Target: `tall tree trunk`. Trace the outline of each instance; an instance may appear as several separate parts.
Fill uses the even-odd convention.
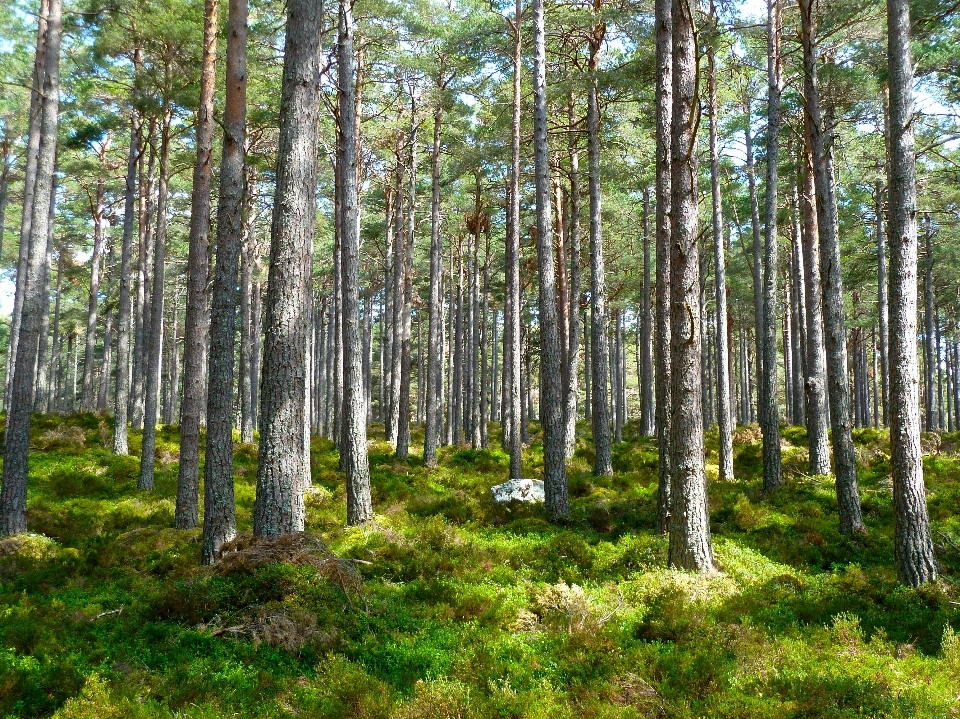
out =
[[[239,260],[243,245],[244,161],[246,126],[246,85],[247,0],[229,0],[228,14],[223,143],[220,176],[220,196],[217,215],[216,264],[213,282],[208,368],[207,421],[204,472],[204,507],[202,563],[211,565],[219,555],[222,546],[236,536],[233,473],[233,390]]]
[[[253,374],[253,351],[254,343],[253,330],[254,274],[255,266],[256,242],[254,230],[255,215],[254,188],[256,177],[249,164],[244,164],[246,179],[244,183],[244,193],[242,215],[242,236],[240,288],[240,331],[241,335],[240,356],[240,423],[241,443],[253,443],[255,405],[253,388],[260,378]]]
[[[703,417],[701,411],[701,342],[699,318],[698,276],[699,270],[697,195],[697,53],[694,22],[695,7],[686,0],[674,0],[672,7],[673,101],[671,140],[672,197],[671,238],[671,345],[672,386],[671,457],[672,480],[669,540],[669,564],[673,567],[701,572],[713,572],[713,553],[711,544],[704,463]]]
[[[936,369],[936,360],[934,314],[933,263],[931,218],[929,213],[924,214],[924,235],[925,255],[923,289],[924,297],[924,340],[923,349],[925,390],[924,394],[925,406],[925,424],[927,431],[939,431],[938,418],[934,401],[935,393],[934,389]]]
[[[16,271],[17,282],[15,287],[8,348],[3,407],[7,410],[11,409],[13,385],[23,306],[27,288],[27,277],[33,217],[33,209],[40,158],[42,134],[43,89],[45,85],[46,59],[50,5],[50,0],[40,0],[37,39],[34,61],[26,147],[25,151],[24,186],[22,197],[20,238]]]
[[[793,224],[791,243],[790,277],[791,285],[791,305],[790,310],[793,329],[793,342],[791,347],[793,370],[793,401],[794,409],[793,424],[798,425],[806,425],[805,383],[806,315],[806,302],[804,286],[804,274],[801,221],[800,217],[800,204],[797,177],[798,173],[794,173],[791,205]]]
[[[604,25],[596,25],[590,38],[590,64],[591,80],[588,92],[588,158],[591,294],[591,341],[592,425],[595,450],[594,472],[595,476],[612,476],[611,416],[607,388],[608,377],[607,308],[605,285],[605,272],[601,223],[599,108],[597,71],[600,47],[603,41]]]
[[[30,421],[33,408],[36,361],[43,303],[43,288],[41,278],[45,256],[53,178],[55,169],[58,125],[62,9],[60,0],[50,0],[46,20],[40,19],[41,31],[46,24],[46,44],[41,75],[43,80],[38,86],[42,91],[39,147],[30,224],[28,259],[25,272],[17,275],[18,285],[22,283],[24,288],[19,340],[20,345],[13,371],[11,400],[6,417],[2,479],[0,486],[0,535],[4,536],[22,533],[27,530],[27,494]]]
[[[51,347],[50,368],[51,376],[47,399],[47,404],[44,411],[51,413],[59,409],[59,403],[61,387],[61,352],[62,338],[60,328],[64,262],[64,251],[61,246],[58,251],[56,294],[53,323],[53,334]]]
[[[292,0],[288,4],[287,36],[285,45],[275,197],[272,223],[261,397],[261,425],[254,522],[254,535],[271,538],[303,529],[304,516],[303,491],[303,443],[305,399],[305,347],[307,287],[311,269],[306,262],[315,227],[315,200],[317,169],[316,147],[318,134],[320,35],[322,16],[319,5],[308,0]],[[352,169],[341,166],[340,182],[350,182]],[[352,93],[352,67],[346,89],[341,83],[341,92]]]
[[[207,346],[210,341],[209,272],[210,189],[212,172],[212,151],[214,124],[213,111],[216,76],[218,0],[205,0],[199,101],[196,117],[196,158],[193,175],[187,278],[186,309],[184,327],[184,397],[180,419],[180,457],[174,521],[174,528],[191,529],[198,525],[199,458],[200,430],[207,398]],[[221,178],[221,192],[230,191],[223,183],[235,183],[235,177]],[[234,89],[235,79],[227,78],[227,90]],[[234,39],[235,27],[228,31],[228,41]],[[205,548],[204,562],[212,561]],[[231,404],[226,413],[231,419],[233,414]],[[242,145],[239,150],[242,164]],[[222,222],[218,215],[218,226]]]
[[[95,406],[94,385],[95,346],[100,284],[101,257],[104,250],[105,237],[103,229],[105,182],[101,175],[97,180],[95,194],[90,207],[94,230],[94,238],[92,252],[90,259],[90,277],[86,321],[85,343],[83,368],[81,407],[83,411],[92,412]]]
[[[655,431],[653,373],[653,360],[651,340],[652,317],[651,312],[651,243],[650,220],[650,187],[644,186],[643,194],[643,280],[638,347],[640,372],[638,377],[640,398],[640,428],[642,436],[653,436]]]
[[[514,17],[512,25],[515,35],[513,62],[513,79],[511,138],[511,166],[509,183],[507,228],[509,234],[506,244],[506,292],[505,343],[506,347],[504,391],[507,396],[506,404],[508,425],[505,429],[510,457],[510,478],[521,478],[522,446],[521,423],[522,416],[521,379],[521,343],[520,236],[521,108],[522,36],[522,0],[516,0]]]
[[[879,180],[875,186],[876,200],[876,235],[878,263],[878,308],[880,369],[881,373],[882,415],[882,422],[884,426],[888,426],[889,390],[888,356],[889,338],[889,317],[886,254],[886,230],[884,214],[884,199],[885,189]]]
[[[801,228],[803,244],[804,286],[807,315],[806,322],[806,340],[807,344],[805,385],[806,425],[809,444],[809,472],[812,476],[829,474],[831,470],[826,395],[827,389],[822,310],[822,293],[820,277],[820,252],[815,193],[813,178],[812,155],[809,149],[809,130],[806,134],[808,148],[804,149],[803,168],[804,190],[800,197],[803,221]]]
[[[719,167],[717,86],[715,53],[712,43],[708,47],[708,85],[710,120],[709,134],[710,140],[712,210],[712,226],[714,243],[716,320],[717,380],[719,438],[719,480],[724,481],[734,479],[731,416],[731,403],[728,336],[725,329],[727,314],[726,279],[726,267],[722,217],[722,200],[720,190],[720,171]],[[711,20],[716,23],[716,8],[711,0]]]
[[[937,578],[937,570],[924,490],[920,432],[917,354],[917,251],[915,150],[912,124],[913,114],[913,68],[911,59],[909,6],[906,0],[888,0],[888,60],[890,95],[889,233],[890,243],[889,334],[891,453],[895,518],[895,560],[899,581],[914,587]]]
[[[779,131],[781,122],[780,105],[783,83],[783,74],[781,54],[781,0],[768,0],[768,53],[768,109],[766,167],[764,253],[762,348],[760,395],[761,403],[760,420],[763,439],[763,487],[767,493],[782,485],[777,378],[777,324],[776,319],[777,269],[777,208]]]
[[[757,407],[762,405],[761,395],[763,384],[762,380],[763,336],[762,326],[764,321],[763,306],[763,282],[762,243],[760,226],[759,205],[753,148],[751,99],[747,98],[745,105],[746,119],[745,132],[746,168],[751,208],[752,252],[752,271],[755,324],[756,330],[754,334],[755,346],[755,371],[751,378],[758,390],[757,399]]]
[[[164,100],[161,137],[156,225],[153,256],[153,286],[151,292],[149,334],[144,329],[146,350],[144,361],[146,374],[144,382],[144,411],[142,444],[138,490],[153,490],[154,484],[155,454],[161,367],[163,324],[165,258],[167,238],[167,207],[168,197],[170,141],[170,127],[172,116],[171,102],[168,95]],[[169,88],[171,70],[169,61],[166,68],[166,81]]]
[[[411,94],[411,127],[409,149],[409,165],[407,203],[407,225],[405,233],[405,245],[402,269],[402,298],[399,403],[399,423],[397,427],[397,447],[396,454],[398,458],[405,459],[409,456],[411,424],[412,339],[413,265],[415,234],[417,163],[416,145],[417,141],[417,110],[414,97]]]
[[[132,254],[137,186],[137,167],[141,152],[141,136],[142,122],[138,109],[131,108],[131,130],[125,182],[124,215],[121,245],[121,261],[119,278],[117,364],[115,381],[114,424],[112,451],[118,455],[129,455],[128,438],[128,408],[131,379],[131,296]],[[59,306],[59,278],[57,302]]]
[[[817,218],[820,241],[820,265],[823,296],[824,330],[826,345],[828,387],[840,530],[844,535],[864,531],[857,485],[857,468],[851,431],[850,402],[846,349],[846,337],[841,276],[837,208],[832,171],[832,150],[827,144],[827,131],[821,114],[815,48],[815,27],[811,0],[800,0],[804,57],[804,97],[806,106],[805,121],[809,129],[816,197]]]
[[[396,448],[399,431],[400,413],[400,390],[402,366],[403,303],[405,241],[403,214],[404,195],[403,188],[403,165],[401,157],[403,134],[397,138],[397,148],[396,189],[394,195],[393,235],[394,239],[392,269],[392,295],[393,299],[391,328],[392,332],[390,375],[389,373],[390,401],[387,428],[387,441]]]
[[[342,307],[344,386],[343,417],[344,426],[342,451],[346,456],[347,508],[347,524],[356,525],[367,521],[373,516],[367,449],[367,436],[363,405],[362,365],[359,331],[359,242],[356,136],[359,131],[355,99],[355,66],[353,52],[354,22],[351,3],[341,0],[339,21],[338,54],[339,105],[342,145],[339,149],[342,170],[341,207],[343,215],[342,278],[343,303]]]
[[[570,256],[569,316],[567,355],[566,359],[568,380],[565,393],[564,415],[566,419],[565,455],[568,459],[573,457],[576,447],[576,425],[578,413],[579,379],[579,360],[581,337],[580,311],[582,274],[581,269],[581,251],[580,222],[581,208],[578,140],[575,134],[570,141],[570,196],[569,207],[570,213],[569,234]],[[568,124],[572,127],[575,123],[573,99],[572,95],[568,107]]]
[[[426,421],[423,456],[425,467],[437,467],[437,448],[442,430],[442,414],[443,408],[441,400],[442,370],[442,351],[443,297],[441,285],[443,250],[440,221],[440,172],[443,105],[438,101],[433,113],[433,140],[431,161],[431,231],[429,293],[429,316],[426,396]]]
[[[149,341],[147,336],[150,313],[150,283],[152,263],[150,248],[153,235],[152,215],[153,211],[153,182],[156,159],[155,133],[157,120],[151,116],[147,142],[149,149],[149,159],[144,173],[144,155],[142,151],[139,163],[139,181],[138,216],[139,220],[138,243],[138,264],[137,301],[135,311],[134,348],[132,360],[131,391],[131,400],[128,411],[131,416],[131,424],[134,429],[142,428],[143,424],[145,392],[145,367]]]
[[[8,128],[4,133],[3,138],[0,142],[0,256],[2,256],[3,238],[5,226],[6,212],[9,199],[9,187],[14,160],[11,154],[13,141]]]
[[[671,504],[671,478],[670,453],[672,390],[671,367],[671,295],[670,282],[672,175],[672,114],[673,110],[672,53],[672,0],[655,0],[656,54],[656,262],[656,424],[658,444],[658,491],[656,525],[658,533],[665,534],[669,531]]]
[[[540,366],[544,403],[539,410],[543,430],[544,478],[545,504],[547,515],[553,520],[564,520],[569,514],[564,447],[564,432],[562,404],[561,353],[557,313],[550,204],[549,155],[547,132],[545,21],[543,0],[533,0],[534,60],[534,152],[536,199],[536,221],[539,276],[539,310],[541,359]],[[596,81],[594,73],[592,92],[596,105]]]
[[[49,313],[50,295],[49,289],[54,239],[54,228],[56,208],[56,192],[57,186],[55,165],[54,175],[51,184],[51,196],[48,217],[44,259],[41,278],[42,292],[41,323],[38,345],[36,377],[36,384],[34,396],[34,410],[40,412],[46,411],[49,399],[49,331],[50,317]],[[104,346],[104,357],[107,361],[106,366],[109,372],[109,323],[107,324],[107,340]]]

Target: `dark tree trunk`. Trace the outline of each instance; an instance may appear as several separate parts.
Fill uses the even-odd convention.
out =
[[[234,368],[239,260],[243,244],[244,161],[246,126],[246,85],[247,0],[228,0],[227,50],[225,79],[226,91],[223,119],[223,140],[216,239],[216,266],[213,281],[208,368],[207,409],[207,428],[204,470],[204,507],[202,563],[211,564],[217,559],[224,543],[234,539],[236,532],[233,475],[233,433]]]
[[[319,5],[308,0],[292,0],[288,3],[274,208],[272,221],[269,274],[265,311],[265,336],[261,398],[259,459],[254,517],[254,535],[267,538],[302,530],[304,521],[303,486],[303,434],[304,430],[307,290],[310,273],[308,254],[314,234],[319,99],[321,11]],[[352,169],[345,168],[340,174],[341,182],[347,181]],[[351,91],[341,85],[341,93]]]
[[[192,529],[198,525],[199,454],[200,432],[207,391],[207,346],[210,340],[210,318],[208,280],[209,265],[210,193],[214,123],[213,112],[217,46],[218,0],[205,0],[203,42],[200,83],[200,94],[196,118],[196,158],[193,175],[187,278],[186,309],[184,327],[184,397],[180,419],[180,456],[174,526],[180,529]],[[234,177],[221,178],[221,192],[233,190]],[[235,79],[227,78],[227,88],[232,89]],[[209,564],[213,557],[205,551],[204,561]],[[233,28],[228,33],[228,41],[237,30]],[[226,415],[233,417],[231,406]]]

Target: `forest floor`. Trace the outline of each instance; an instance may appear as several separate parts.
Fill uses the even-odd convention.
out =
[[[156,491],[136,491],[137,458],[109,454],[110,419],[89,415],[35,418],[29,504],[31,535],[0,541],[0,715],[109,718],[168,717],[544,717],[960,717],[960,434],[925,438],[928,499],[944,579],[915,591],[898,585],[893,568],[893,513],[886,434],[869,429],[856,434],[867,535],[845,538],[838,535],[831,478],[805,476],[804,430],[784,428],[785,487],[768,498],[761,493],[759,431],[748,426],[737,431],[735,482],[710,484],[711,521],[719,574],[705,578],[666,569],[667,540],[655,534],[656,445],[628,427],[627,440],[615,447],[613,479],[591,478],[592,447],[583,439],[569,468],[573,520],[565,527],[547,524],[539,507],[494,505],[489,487],[506,479],[509,458],[499,450],[441,449],[440,468],[428,472],[418,459],[395,461],[382,440],[370,445],[376,519],[364,528],[344,528],[346,494],[331,443],[314,440],[313,490],[307,497],[308,538],[274,545],[238,543],[240,550],[217,569],[199,568],[199,531],[171,530],[177,468],[177,432],[172,426],[159,432]],[[251,533],[257,446],[238,445],[235,464],[238,519],[241,536]],[[525,457],[524,476],[541,474],[537,436]],[[708,439],[708,474],[716,477],[716,435]]]

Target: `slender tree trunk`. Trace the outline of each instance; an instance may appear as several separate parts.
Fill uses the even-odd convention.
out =
[[[373,515],[367,448],[367,436],[363,405],[362,369],[359,329],[358,295],[360,238],[359,234],[357,189],[357,134],[359,130],[355,99],[355,66],[353,52],[354,24],[351,3],[341,0],[340,9],[338,47],[339,106],[342,146],[339,150],[342,170],[341,205],[343,216],[342,276],[343,300],[342,311],[343,333],[344,399],[344,440],[342,450],[346,457],[347,505],[347,524],[356,525],[368,521]]]
[[[94,238],[92,252],[90,259],[90,280],[88,297],[83,368],[81,407],[83,411],[90,412],[94,410],[95,400],[93,383],[94,379],[95,349],[100,283],[101,256],[103,252],[105,239],[103,228],[103,223],[105,184],[102,175],[96,182],[95,198],[91,203],[91,214],[94,230]]]
[[[51,413],[59,409],[59,403],[61,387],[61,350],[62,340],[60,328],[63,272],[64,268],[64,252],[62,246],[58,251],[56,294],[53,323],[53,333],[51,349],[50,368],[51,377],[47,398],[47,404],[43,411]]]
[[[57,186],[55,165],[55,170],[51,185],[51,195],[47,226],[47,233],[45,245],[45,257],[43,262],[41,279],[42,293],[41,324],[38,345],[36,377],[36,385],[34,395],[34,410],[40,412],[46,411],[49,399],[49,330],[50,318],[49,314],[50,294],[49,290],[53,248],[54,242],[54,228],[56,208],[56,190]],[[109,332],[110,326],[108,322],[107,329],[107,340],[104,347],[104,357],[107,361],[106,367],[109,368]]]
[[[655,0],[656,56],[656,262],[656,424],[658,444],[658,491],[656,524],[658,533],[665,534],[669,531],[671,504],[671,476],[670,453],[672,390],[671,367],[671,294],[670,281],[672,177],[672,139],[671,135],[673,106],[672,59],[672,0]]]
[[[319,97],[320,34],[322,15],[319,5],[308,0],[291,0],[288,4],[274,209],[272,222],[261,399],[261,424],[253,534],[267,538],[302,530],[304,522],[303,485],[303,444],[305,397],[306,302],[309,277],[308,253],[314,235]],[[342,167],[340,182],[352,182],[353,168]],[[352,66],[346,88],[341,82],[341,92],[352,93]]]
[[[137,300],[135,315],[134,351],[132,361],[132,372],[131,401],[129,411],[132,427],[137,430],[143,426],[145,392],[145,368],[148,351],[148,326],[150,314],[150,281],[152,264],[150,249],[153,233],[152,217],[153,213],[153,180],[156,161],[156,149],[154,140],[156,119],[151,117],[147,143],[150,150],[145,174],[143,151],[139,163],[140,185],[138,204],[139,229],[138,236],[138,267]]]
[[[434,110],[433,142],[431,160],[431,237],[429,291],[429,316],[426,401],[426,421],[423,456],[425,467],[437,467],[437,450],[442,428],[442,404],[441,400],[442,368],[441,360],[442,350],[443,296],[441,288],[443,253],[440,220],[440,174],[443,106],[439,101]]]
[[[712,210],[712,226],[714,243],[717,344],[717,383],[719,439],[719,480],[724,481],[734,479],[731,416],[731,403],[728,337],[725,328],[727,313],[726,278],[726,267],[722,217],[722,202],[720,187],[717,86],[715,53],[712,43],[708,48],[708,66],[709,74],[708,85],[710,120],[709,135],[710,141]],[[711,0],[711,20],[716,23],[716,8]]]
[[[760,395],[761,403],[760,420],[763,439],[763,454],[764,490],[769,493],[782,485],[777,378],[777,324],[776,319],[777,269],[777,208],[779,131],[781,122],[780,103],[783,86],[783,75],[781,53],[781,0],[768,0],[768,109],[766,167],[763,298],[762,347]]]
[[[603,27],[597,26],[590,40],[590,59],[591,83],[588,92],[588,124],[590,251],[591,287],[591,322],[592,420],[595,451],[594,474],[598,476],[612,476],[611,416],[607,390],[608,373],[607,308],[605,285],[605,272],[601,226],[600,163],[598,80],[596,76],[599,59],[599,52],[603,39]]]
[[[686,0],[674,0],[672,7],[673,33],[673,104],[671,138],[672,199],[671,236],[671,360],[672,369],[671,408],[671,519],[669,533],[669,565],[677,568],[702,572],[713,572],[713,553],[711,544],[704,463],[703,419],[701,412],[701,342],[699,318],[698,276],[699,270],[697,195],[697,52],[694,21],[695,7]]]
[[[249,165],[245,164],[246,180],[244,184],[244,194],[242,214],[242,226],[243,244],[240,261],[240,337],[240,423],[241,443],[252,443],[254,438],[254,386],[260,379],[253,374],[253,357],[254,337],[253,318],[254,284],[253,277],[255,266],[256,243],[254,231],[254,185],[257,177]]]
[[[50,7],[50,0],[40,0],[37,39],[34,61],[26,147],[25,151],[24,186],[21,205],[21,223],[16,275],[17,280],[14,293],[14,303],[11,321],[3,404],[5,409],[10,410],[23,306],[27,288],[26,278],[28,270],[34,203],[42,137],[43,90],[46,82],[46,56]]]
[[[512,120],[511,129],[511,167],[509,185],[509,200],[507,224],[509,235],[506,245],[506,284],[507,302],[505,322],[506,348],[504,391],[507,395],[508,426],[506,430],[510,457],[510,478],[521,478],[522,446],[521,422],[522,418],[521,384],[521,350],[520,229],[521,117],[522,27],[522,0],[516,0],[513,28],[515,35],[513,66]]]
[[[643,191],[643,273],[642,302],[639,320],[638,349],[640,409],[640,431],[643,436],[653,436],[655,431],[653,373],[653,360],[651,340],[652,313],[651,304],[651,243],[650,220],[650,187],[644,186]]]
[[[203,42],[200,82],[200,95],[196,118],[196,144],[197,152],[193,175],[187,278],[186,309],[184,328],[184,398],[180,420],[180,456],[174,526],[180,529],[192,529],[198,525],[199,462],[200,427],[207,398],[207,346],[210,341],[209,272],[210,189],[212,170],[213,118],[217,48],[218,0],[205,0]],[[209,554],[205,544],[204,563],[210,563],[214,555]],[[235,182],[235,177],[221,178],[221,184]],[[231,28],[227,38],[232,40],[237,28]],[[227,88],[232,89],[234,79],[227,79]],[[226,414],[231,419],[234,414],[230,405]],[[240,149],[242,167],[242,145]]]
[[[59,100],[62,9],[60,0],[49,0],[46,22],[40,21],[41,31],[46,24],[46,46],[41,75],[44,80],[36,86],[42,90],[41,115],[39,130],[40,138],[30,224],[26,271],[16,278],[24,286],[19,345],[13,372],[11,401],[6,417],[2,479],[0,487],[0,535],[4,536],[22,533],[27,530],[27,493],[30,421],[33,408],[36,361],[43,303],[42,271],[48,233],[49,214],[56,157]]]
[[[793,378],[792,384],[794,412],[793,421],[794,425],[806,425],[805,383],[806,315],[806,306],[803,259],[802,235],[798,186],[795,173],[792,185],[792,199],[791,206],[793,218],[793,226],[791,244],[790,278],[791,282],[791,304],[790,309],[793,331],[791,351],[792,352]]]
[[[405,238],[403,216],[403,167],[401,158],[402,134],[397,141],[397,151],[396,190],[394,194],[394,240],[392,290],[393,302],[390,383],[390,403],[387,441],[396,448],[399,431],[400,413],[400,390],[402,367],[403,317],[404,297]]]
[[[937,570],[924,490],[920,434],[917,355],[917,297],[916,173],[913,128],[913,68],[911,59],[909,6],[906,0],[888,0],[888,59],[890,94],[889,236],[890,242],[889,334],[891,453],[895,518],[895,560],[899,581],[914,587],[937,578]]]
[[[934,403],[934,389],[936,369],[936,360],[934,314],[933,264],[931,218],[929,213],[925,213],[924,220],[925,267],[923,284],[924,302],[924,342],[923,347],[925,390],[924,394],[926,415],[925,424],[927,431],[939,432],[938,417]]]
[[[801,0],[802,40],[804,52],[804,90],[806,109],[805,120],[809,130],[816,195],[817,217],[820,241],[820,264],[823,295],[824,328],[827,360],[827,374],[834,459],[836,470],[836,488],[841,533],[848,534],[865,531],[860,509],[856,462],[852,437],[847,362],[836,199],[832,173],[832,149],[827,146],[826,130],[820,110],[814,20],[811,0]]]
[[[9,197],[9,186],[14,162],[11,153],[13,141],[9,130],[5,130],[2,141],[0,141],[0,256],[2,256],[3,240],[5,225],[6,213]]]
[[[878,268],[878,307],[880,370],[881,371],[882,419],[883,426],[888,426],[889,390],[888,354],[889,340],[889,317],[886,254],[886,230],[883,207],[884,203],[884,186],[878,181],[876,185],[876,225]]]
[[[412,103],[411,114],[410,150],[407,199],[408,209],[404,256],[402,268],[402,295],[400,373],[399,396],[399,423],[397,429],[397,445],[396,454],[398,458],[405,459],[409,456],[411,411],[412,339],[413,265],[413,257],[415,238],[416,189],[417,171],[417,156],[416,152],[417,132],[416,106]]]
[[[121,247],[121,262],[119,278],[117,362],[115,384],[113,452],[119,455],[129,455],[127,418],[131,379],[131,297],[132,253],[137,185],[137,166],[141,152],[140,142],[142,123],[138,109],[133,108],[131,112],[131,132],[125,184],[124,214]],[[58,307],[60,299],[58,270]]]
[[[204,507],[202,563],[211,565],[219,555],[222,546],[236,536],[233,473],[233,390],[239,260],[243,245],[244,163],[246,124],[246,85],[247,0],[228,0],[227,57],[225,80],[226,90],[223,120],[224,129],[220,176],[220,196],[217,215],[216,264],[213,283],[208,367],[207,422],[204,471]]]
[[[760,225],[758,192],[757,188],[751,124],[752,120],[751,100],[747,98],[745,105],[746,116],[745,135],[746,165],[751,208],[752,252],[752,271],[755,324],[756,330],[754,334],[755,344],[755,371],[751,379],[757,388],[757,407],[762,406],[761,396],[763,384],[762,362],[763,354],[762,344],[764,315],[763,310],[763,282],[762,243]]]
[[[157,221],[154,241],[153,264],[153,286],[151,291],[149,337],[145,337],[146,350],[145,367],[144,414],[141,457],[138,490],[152,490],[154,486],[155,453],[162,350],[164,292],[164,276],[167,233],[167,213],[170,142],[170,126],[172,115],[171,101],[168,96],[164,101],[159,167],[159,175],[157,209]],[[166,69],[168,88],[170,80],[169,62]]]
[[[569,230],[570,264],[569,306],[568,310],[567,381],[564,408],[564,415],[566,419],[565,455],[568,459],[573,457],[576,447],[576,424],[578,416],[579,378],[579,352],[581,340],[580,310],[582,277],[581,268],[581,248],[580,225],[581,208],[578,140],[576,136],[572,136],[570,142],[570,196],[569,205],[570,217]],[[568,124],[572,127],[575,123],[573,99],[572,95],[568,107]]]
[[[547,133],[545,17],[543,0],[533,0],[534,59],[534,155],[536,198],[536,221],[539,276],[539,313],[541,358],[540,367],[544,404],[540,409],[540,417],[543,428],[544,478],[545,503],[547,514],[552,520],[565,520],[569,515],[564,448],[564,433],[562,399],[561,352],[556,304],[550,202],[549,161]],[[596,81],[594,73],[592,92],[596,114]],[[598,167],[598,157],[590,162]]]

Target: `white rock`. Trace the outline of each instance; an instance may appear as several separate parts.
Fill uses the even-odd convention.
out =
[[[528,502],[535,503],[544,501],[544,486],[543,481],[534,479],[513,479],[492,487],[491,491],[494,497],[494,501],[498,503],[508,503],[512,501]]]

